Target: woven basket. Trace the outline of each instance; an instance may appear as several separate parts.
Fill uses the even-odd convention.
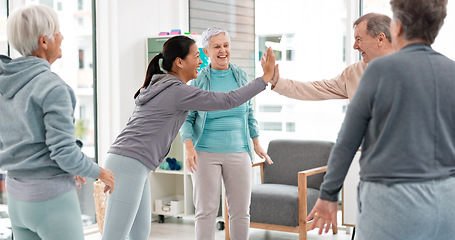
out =
[[[105,213],[107,200],[107,194],[104,193],[105,184],[102,181],[98,180],[94,182],[94,192],[95,210],[97,223],[99,230],[100,233],[103,234],[103,230]]]

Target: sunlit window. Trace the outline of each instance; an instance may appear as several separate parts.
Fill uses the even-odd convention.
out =
[[[260,123],[259,121],[259,126],[260,130],[265,131],[282,131],[283,127],[282,126],[282,122],[271,122],[261,121]]]
[[[67,83],[72,87],[76,95],[77,100],[77,104],[75,112],[77,137],[84,143],[83,152],[90,157],[95,158],[94,115],[93,100],[93,76],[92,61],[93,57],[92,44],[92,17],[91,0],[66,1],[48,0],[18,0],[16,1],[10,1],[10,11],[22,6],[33,4],[41,4],[46,5],[55,9],[59,17],[60,25],[60,29],[64,39],[61,46],[62,50],[62,58],[51,65],[52,70],[56,73]],[[12,58],[21,56],[12,49],[11,54]],[[84,118],[79,117],[84,116]]]
[[[282,106],[280,105],[264,105],[266,104],[262,105],[262,103],[259,107],[259,112],[273,112],[277,113],[281,112],[282,108]]]
[[[8,49],[6,33],[7,13],[7,0],[0,0],[0,54],[7,55],[8,55]]]
[[[286,132],[295,132],[295,124],[297,123],[293,122],[286,122]]]
[[[262,70],[259,57],[265,52],[267,47],[272,47],[276,56],[276,61],[279,65],[280,76],[299,81],[316,81],[336,77],[347,66],[345,54],[345,38],[350,36],[346,36],[346,8],[345,1],[322,0],[316,1],[286,0],[279,1],[269,0],[255,1],[255,18],[257,55],[256,64],[256,76],[262,76]],[[262,146],[267,147],[269,141],[276,138],[327,140],[335,141],[338,132],[344,117],[344,108],[348,100],[310,101],[304,101],[287,98],[269,90],[263,92],[256,97],[256,104],[257,110],[255,115],[260,127],[260,140]]]
[[[436,38],[435,42],[432,46],[435,50],[445,55],[455,61],[455,48],[452,46],[455,41],[455,31],[452,30],[455,29],[455,3],[452,1],[448,1],[447,10],[447,15],[444,21],[444,24]],[[389,2],[389,0],[363,0],[364,10],[363,8],[364,13],[373,12],[377,12],[385,14],[392,17],[392,14]]]
[[[7,237],[11,235],[11,225],[9,221],[8,210],[6,195],[5,180],[6,176],[6,172],[0,170],[0,237]],[[6,32],[7,12],[7,4],[6,0],[0,0],[0,54],[4,55],[8,55],[8,49]]]
[[[267,47],[272,47],[277,61],[295,61],[295,52],[294,33],[289,34],[277,35],[273,34],[262,36],[257,36],[258,46],[258,55],[257,61],[259,61],[264,52],[266,52]]]

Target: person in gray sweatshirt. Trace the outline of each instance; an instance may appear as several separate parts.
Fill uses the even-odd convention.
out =
[[[350,104],[336,143],[332,150],[318,201],[306,220],[314,219],[312,226],[320,226],[319,233],[327,232],[331,224],[336,224],[337,204],[337,196],[358,147],[362,144],[362,152],[360,160],[360,182],[358,187],[357,238],[370,240],[435,239],[454,239],[455,233],[455,98],[453,91],[455,87],[455,62],[432,49],[431,45],[435,40],[447,14],[447,0],[390,0],[393,17],[391,27],[392,45],[397,52],[374,60],[367,67],[354,97]]]
[[[7,25],[8,42],[23,56],[13,60],[6,56],[0,56],[0,169],[7,171],[6,186],[10,219],[15,239],[84,240],[80,207],[76,190],[76,181],[85,182],[83,177],[100,178],[107,186],[106,191],[114,190],[114,177],[112,171],[103,169],[82,153],[76,142],[74,120],[75,96],[73,90],[57,75],[51,71],[50,65],[62,56],[60,47],[63,37],[60,32],[57,14],[53,9],[40,5],[34,5],[16,10],[10,15]]]
[[[264,74],[243,87],[227,93],[206,91],[186,84],[190,80],[197,78],[198,69],[202,61],[199,57],[199,51],[193,39],[185,36],[176,36],[169,39],[164,43],[162,52],[155,56],[149,63],[144,84],[135,95],[136,107],[126,126],[114,142],[108,152],[105,167],[112,170],[116,177],[116,191],[108,197],[102,240],[124,240],[128,236],[130,240],[139,240],[148,239],[150,234],[151,210],[150,188],[148,180],[148,173],[155,170],[162,163],[170,148],[171,144],[188,115],[189,110],[207,111],[224,110],[237,107],[264,90],[274,74],[275,55],[269,47],[267,57],[262,59]],[[167,75],[162,72],[159,63],[162,59],[162,69],[167,70]]]

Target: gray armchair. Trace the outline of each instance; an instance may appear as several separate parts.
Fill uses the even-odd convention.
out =
[[[268,154],[275,163],[272,165],[262,163],[252,165],[261,167],[261,174],[262,184],[253,186],[250,209],[251,221],[250,227],[264,229],[299,233],[299,240],[307,239],[307,232],[309,225],[306,221],[307,214],[311,211],[319,195],[319,188],[322,182],[329,156],[334,143],[326,141],[286,140],[274,140],[269,143],[268,150]],[[333,233],[337,234],[337,226],[332,226]],[[228,232],[225,236],[230,236]]]

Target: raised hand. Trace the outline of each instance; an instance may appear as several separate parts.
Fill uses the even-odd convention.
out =
[[[269,83],[272,79],[274,75],[275,57],[275,56],[271,47],[270,47],[266,49],[268,50],[267,51],[261,58],[261,65],[263,69],[264,73],[264,74],[262,77],[266,83]]]
[[[279,75],[279,64],[276,64],[274,70],[274,75],[271,81],[272,85],[272,89],[273,89],[275,85],[276,85],[279,80],[280,76]]]

